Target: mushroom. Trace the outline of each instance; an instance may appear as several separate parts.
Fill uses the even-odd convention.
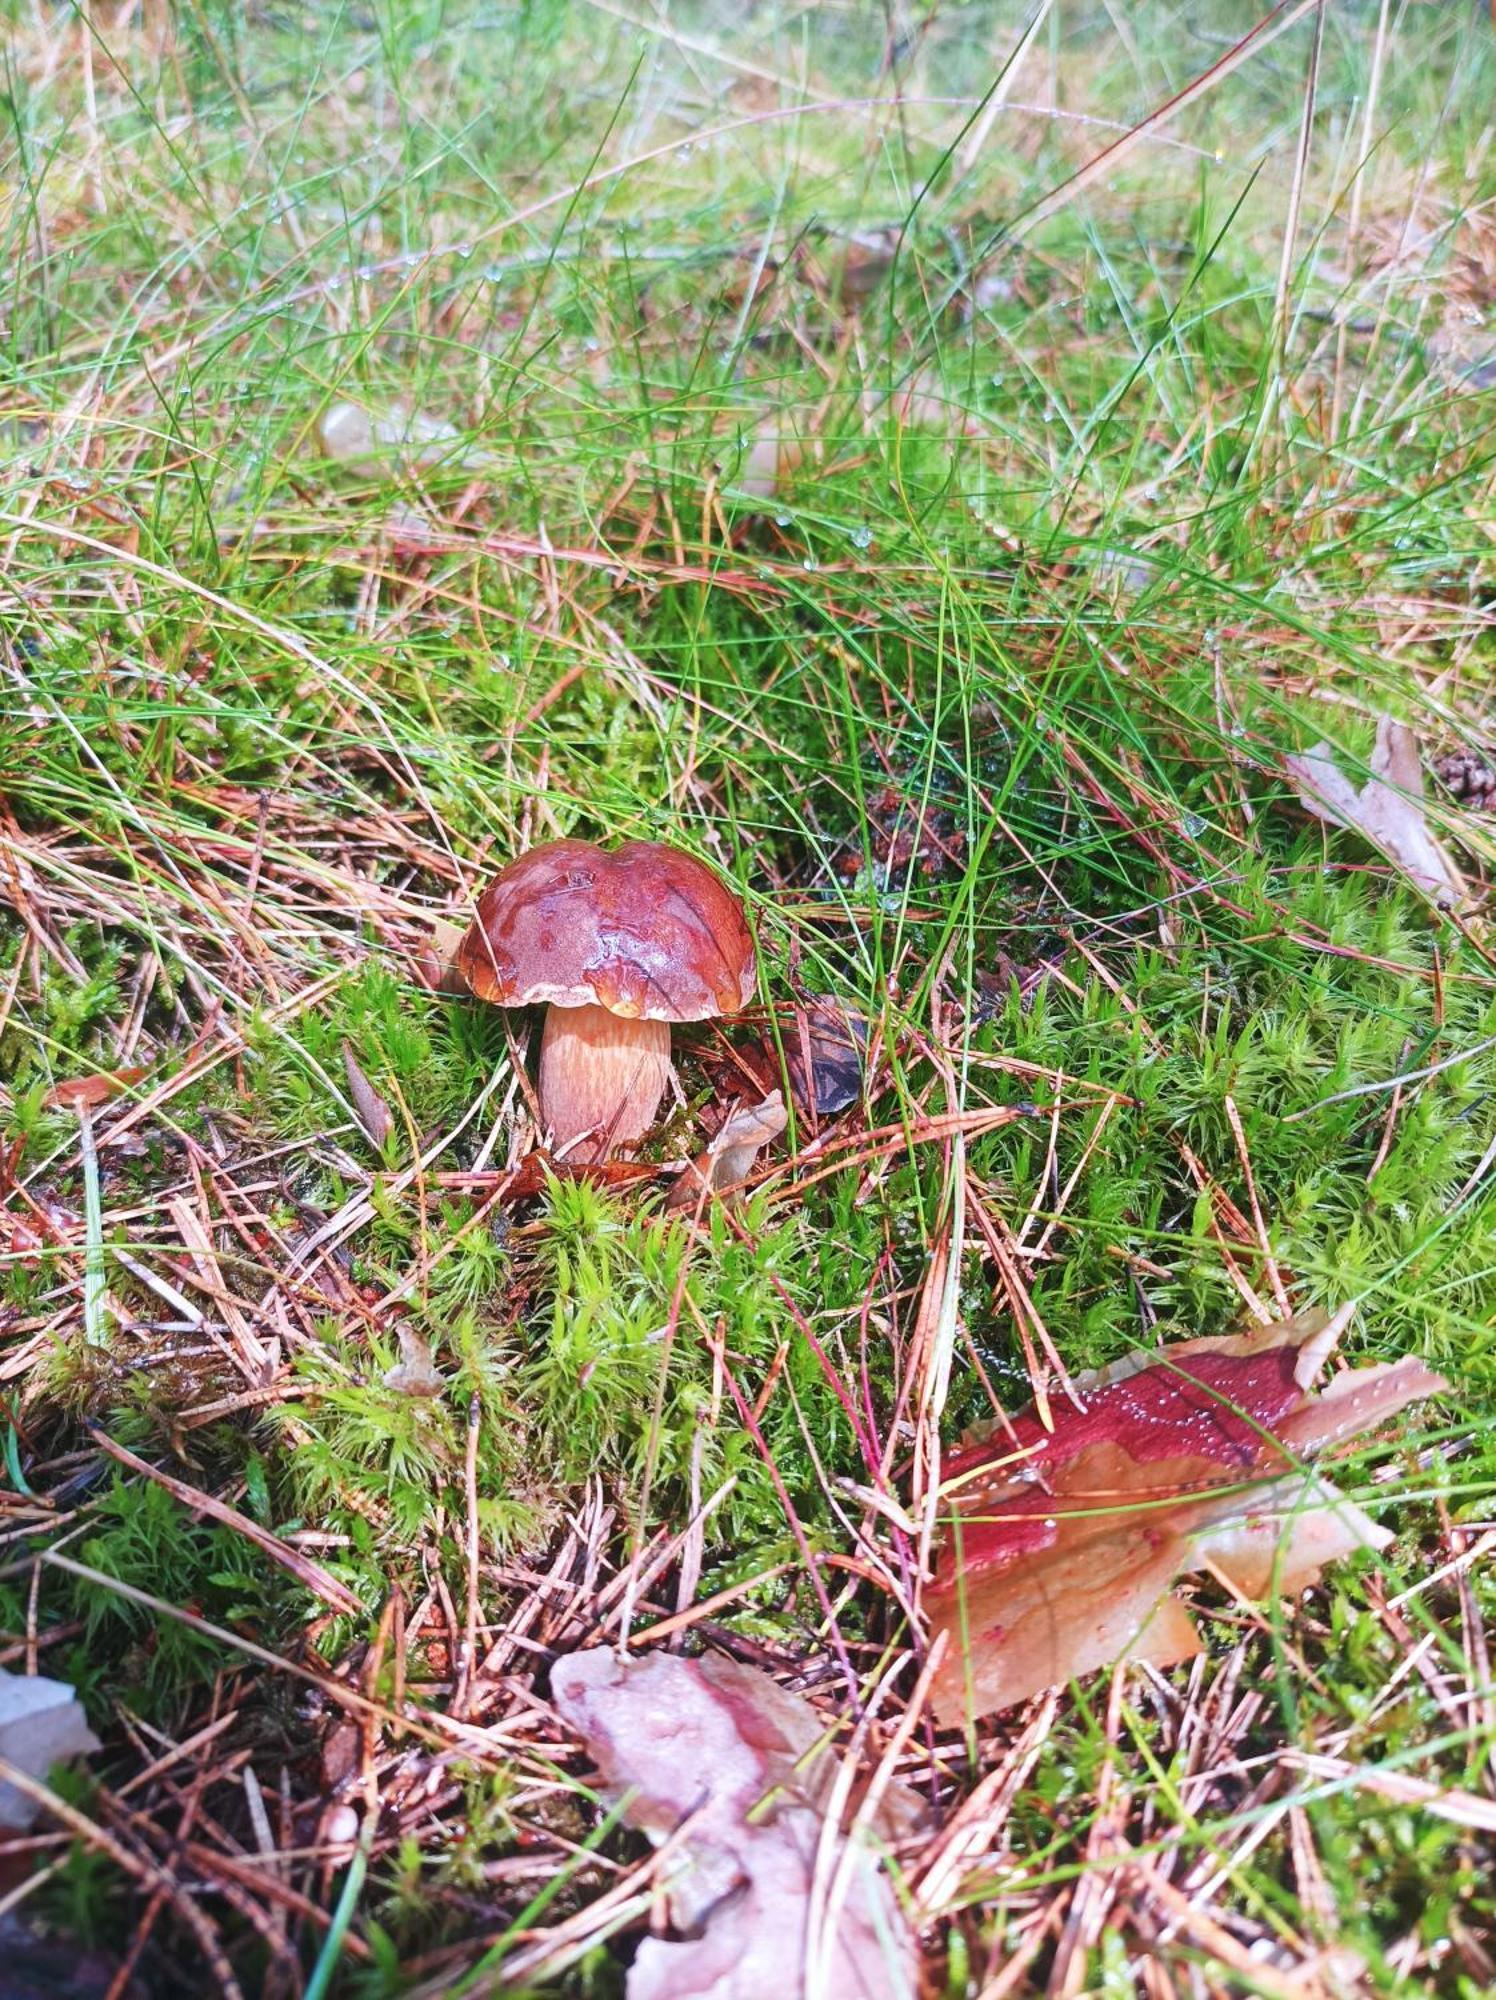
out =
[[[633,841],[609,851],[577,839],[545,843],[507,864],[484,891],[457,954],[458,969],[476,997],[504,1006],[547,1005],[539,1068],[539,1106],[556,1151],[574,1162],[594,1162],[643,1136],[655,1116],[669,1073],[670,1025],[734,1013],[750,999],[755,979],[754,945],[741,904],[716,873],[694,857],[667,844]]]

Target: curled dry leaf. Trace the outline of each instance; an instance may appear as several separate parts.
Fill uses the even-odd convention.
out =
[[[414,1397],[433,1397],[443,1393],[444,1381],[436,1367],[429,1343],[421,1332],[406,1319],[400,1318],[396,1328],[400,1354],[400,1362],[385,1372],[382,1379],[386,1387],[402,1394]]]
[[[146,1073],[143,1066],[125,1068],[115,1072],[98,1072],[57,1085],[41,1101],[46,1109],[78,1109],[81,1105],[91,1109],[101,1106],[141,1080]]]
[[[917,1987],[914,1941],[876,1848],[917,1826],[923,1813],[917,1798],[892,1784],[854,1845],[828,1832],[823,1815],[839,1765],[824,1721],[807,1701],[782,1689],[761,1671],[711,1654],[695,1661],[661,1653],[624,1665],[606,1648],[562,1658],[552,1671],[552,1698],[560,1714],[583,1737],[608,1789],[624,1795],[624,1818],[670,1852],[663,1864],[667,1914],[673,1929],[701,1934],[673,1942],[650,1937],[640,1945],[628,1977],[627,2000],[801,2000],[812,1990],[820,2000],[912,2000]],[[817,1878],[817,1850],[830,1838],[834,1864]]]
[[[1330,744],[1322,742],[1301,754],[1285,757],[1286,768],[1297,783],[1300,799],[1305,808],[1328,823],[1357,831],[1385,853],[1420,890],[1445,909],[1462,902],[1466,886],[1447,853],[1429,829],[1423,807],[1423,772],[1416,739],[1409,727],[1384,714],[1379,717],[1368,782],[1358,790],[1338,767]]]
[[[935,1585],[925,1596],[933,1630],[952,1640],[934,1687],[934,1708],[944,1723],[1012,1705],[1050,1686],[1129,1657],[1168,1666],[1201,1650],[1195,1627],[1170,1586],[1184,1573],[1209,1569],[1246,1597],[1294,1593],[1314,1582],[1323,1563],[1362,1548],[1383,1548],[1391,1536],[1301,1462],[1305,1455],[1358,1434],[1448,1385],[1416,1360],[1346,1371],[1317,1393],[1311,1387],[1348,1317],[1313,1312],[1234,1335],[1182,1342],[1077,1381],[1085,1408],[1055,1407],[1055,1430],[1046,1432],[1033,1409],[948,1463],[944,1485],[950,1520]]]
[[[709,1194],[726,1195],[740,1187],[749,1177],[759,1151],[782,1133],[788,1121],[781,1093],[776,1089],[759,1103],[731,1114],[709,1145],[679,1176],[665,1204],[667,1212],[696,1206],[705,1189]]]
[[[345,1039],[342,1044],[344,1066],[357,1120],[365,1135],[376,1148],[383,1148],[393,1128],[391,1113],[357,1062],[350,1043]]]

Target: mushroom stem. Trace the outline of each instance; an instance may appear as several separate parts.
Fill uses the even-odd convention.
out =
[[[653,1121],[669,1075],[670,1023],[622,1017],[597,1004],[574,1007],[550,1006],[547,1011],[539,1065],[539,1100],[554,1152],[571,1163],[593,1163],[605,1159],[615,1147],[632,1143],[646,1133]]]

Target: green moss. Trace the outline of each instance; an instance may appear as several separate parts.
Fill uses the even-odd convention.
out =
[[[1283,178],[1254,171],[1299,130],[1306,25],[1224,79],[1040,225],[1023,219],[1111,126],[1130,130],[1242,32],[1233,9],[1066,10],[1030,53],[1065,115],[1003,109],[967,174],[959,140],[1010,25],[933,11],[898,51],[878,10],[755,15],[753,66],[811,79],[815,107],[744,111],[708,49],[734,26],[687,9],[666,34],[550,0],[507,11],[396,0],[322,21],[213,3],[177,19],[172,54],[95,21],[94,92],[19,13],[0,150],[0,461],[11,514],[0,616],[7,915],[0,919],[0,1196],[0,1342],[34,1360],[8,1387],[16,1466],[71,1490],[61,1530],[79,1561],[295,1659],[318,1606],[242,1538],[86,1461],[85,1415],[285,1536],[300,1533],[366,1609],[318,1629],[319,1659],[361,1663],[392,1589],[466,1602],[469,1438],[475,1438],[482,1619],[508,1619],[591,1494],[611,1511],[604,1566],[707,1505],[700,1592],[742,1585],[719,1624],[785,1658],[825,1653],[801,1546],[846,1555],[855,1496],[911,1447],[898,1401],[934,1248],[952,1224],[946,1112],[1006,1106],[1013,1121],[967,1139],[968,1207],[946,1437],[1029,1394],[1024,1354],[971,1204],[1023,1235],[1032,1304],[1072,1370],[1235,1319],[1244,1283],[1271,1296],[1251,1204],[1299,1301],[1358,1301],[1351,1357],[1423,1354],[1454,1390],[1342,1469],[1397,1539],[1379,1572],[1353,1564],[1255,1635],[1208,1584],[1196,1591],[1215,1663],[1241,1641],[1239,1731],[1205,1795],[1178,1724],[1187,1681],[1132,1682],[1115,1744],[1100,1682],[1068,1695],[1013,1806],[1013,1853],[950,1919],[949,1993],[1021,1941],[1031,1899],[1076,1881],[1109,1763],[1131,1799],[1128,1838],[1225,1874],[1219,1904],[1273,1931],[1307,1924],[1285,1827],[1266,1832],[1234,1766],[1318,1746],[1479,1791],[1491,1732],[1408,1664],[1381,1608],[1386,1592],[1456,1685],[1479,1679],[1468,1606],[1492,1615],[1489,1581],[1428,1582],[1491,1509],[1496,1221],[1489,1181],[1496,997],[1483,933],[1439,920],[1364,844],[1297,807],[1281,753],[1329,735],[1354,769],[1387,707],[1434,749],[1477,723],[1491,664],[1490,417],[1440,349],[1482,266],[1465,234],[1490,210],[1496,47],[1469,9],[1394,11],[1370,161],[1358,165],[1376,14],[1328,11],[1298,245],[1280,323]],[[754,907],[768,1001],[831,994],[868,1019],[881,1061],[862,1112],[880,1137],[691,1234],[647,1194],[556,1182],[535,1201],[490,1203],[517,1144],[529,1019],[419,989],[413,952],[523,840],[681,837],[731,871]],[[1417,1934],[1431,1991],[1471,1987],[1440,1940],[1496,1922],[1466,1831],[1346,1784],[1306,1802],[1335,1922],[1377,1993],[1407,1991],[1398,1942]],[[522,1784],[463,1771],[451,1821],[374,1858],[348,1992],[398,1993],[410,1961],[518,1916],[524,1900],[481,1879],[538,1825]],[[165,1730],[198,1720],[223,1650],[161,1612],[47,1567],[38,1617],[82,1630],[43,1656],[79,1681],[124,1771],[121,1689]],[[150,1093],[212,1059],[121,1144],[98,1115],[112,1345],[81,1342],[78,1120],[44,1101],[58,1079],[117,1067],[128,1047]],[[317,414],[343,396],[452,424],[442,462],[353,468],[319,456]],[[289,1370],[268,1405],[225,1350],[167,1199],[202,1204],[225,1276]],[[897,267],[851,330],[798,274],[837,223],[903,220]],[[676,1158],[733,1077],[706,1029],[677,1040],[682,1096],[661,1149]],[[732,488],[743,442],[788,410],[815,445],[768,504]],[[73,1857],[49,1914],[124,1942],[133,1919],[105,1863]],[[896,1606],[829,1568],[859,1664],[902,1641]],[[306,1747],[281,1678],[237,1667],[245,1730]],[[885,792],[948,827],[945,856],[887,854]],[[388,1386],[403,1331],[429,1341],[444,1387],[425,1400]],[[345,1046],[393,1117],[378,1149],[352,1115]],[[601,1946],[566,1973],[571,1992],[614,1993],[622,1958]],[[0,1580],[6,1634],[27,1632],[30,1550]],[[1114,1937],[1085,1973],[1107,1995],[1137,1983]],[[1488,869],[1491,831],[1461,815],[1445,826]],[[188,1322],[116,1252],[189,1298]],[[743,301],[761,249],[781,283]],[[450,1669],[416,1660],[422,1702]]]

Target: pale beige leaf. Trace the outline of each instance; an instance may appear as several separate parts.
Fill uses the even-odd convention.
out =
[[[775,1090],[757,1105],[743,1108],[728,1118],[709,1146],[689,1164],[676,1181],[665,1204],[667,1212],[695,1206],[707,1194],[726,1195],[741,1186],[750,1176],[759,1151],[784,1132],[788,1117],[779,1091]]]
[[[846,1898],[837,1920],[818,1933],[812,1917],[817,1856],[826,1832],[821,1813],[838,1766],[827,1725],[810,1704],[754,1669],[712,1654],[695,1661],[659,1652],[626,1664],[606,1649],[564,1657],[552,1670],[552,1700],[563,1717],[583,1737],[609,1788],[625,1797],[625,1818],[665,1848],[666,1910],[675,1929],[700,1934],[676,1940],[648,1939],[639,1947],[627,1981],[627,2000],[805,2000],[807,1967],[816,1962],[818,2000],[913,2000],[917,1987],[915,1942],[871,1841],[858,1845],[851,1855]],[[886,1839],[921,1808],[895,1785],[875,1816],[875,1830]]]
[[[382,1378],[385,1386],[399,1393],[415,1397],[433,1397],[442,1393],[445,1386],[443,1378],[436,1368],[430,1346],[423,1334],[406,1319],[400,1318],[396,1330],[400,1353],[400,1361],[387,1371]]]
[[[1453,907],[1463,900],[1466,889],[1457,869],[1429,827],[1423,807],[1423,776],[1417,742],[1408,726],[1383,714],[1378,718],[1376,743],[1366,784],[1357,789],[1339,768],[1330,745],[1322,742],[1302,753],[1285,757],[1285,766],[1298,784],[1300,801],[1310,812],[1332,824],[1358,832],[1386,854],[1419,889],[1442,907]]]

